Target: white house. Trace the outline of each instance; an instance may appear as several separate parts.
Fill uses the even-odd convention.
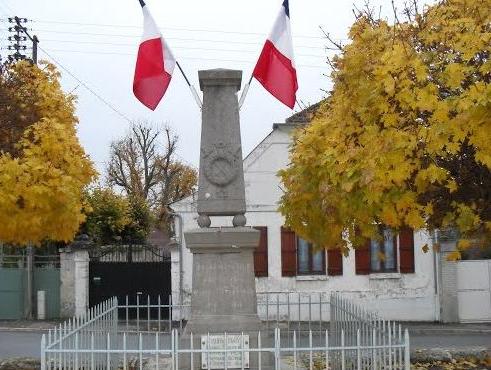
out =
[[[283,227],[284,220],[276,207],[282,193],[277,172],[288,165],[288,153],[292,130],[299,125],[306,124],[309,115],[316,105],[289,118],[282,124],[274,124],[272,130],[244,159],[247,213],[247,225],[261,229],[261,243],[255,254],[256,292],[319,292],[342,291],[364,300],[368,307],[379,310],[385,318],[399,320],[440,321],[440,298],[442,293],[438,286],[441,266],[440,254],[431,249],[425,254],[421,248],[426,244],[431,244],[430,235],[425,231],[414,232],[407,230],[397,237],[386,231],[384,243],[370,242],[365,250],[351,251],[347,257],[341,256],[339,252],[313,252],[310,245]],[[192,286],[192,255],[186,247],[184,239],[181,251],[177,249],[172,251],[172,288],[174,300],[178,298],[180,289],[185,302],[189,299]],[[197,227],[196,201],[192,196],[172,204],[172,209],[182,217],[184,231]],[[213,218],[211,226],[231,226],[231,220],[227,218]],[[452,298],[457,294],[455,290],[446,293],[448,305],[453,304]],[[376,251],[383,251],[386,257],[384,261],[379,260],[380,253]],[[447,274],[452,275],[452,270],[447,270]]]

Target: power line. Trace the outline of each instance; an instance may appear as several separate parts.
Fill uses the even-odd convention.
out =
[[[81,44],[107,45],[116,46],[135,46],[135,43],[119,43],[99,41],[88,41],[70,40],[48,39],[43,39],[43,42],[56,42],[60,43]],[[173,45],[175,49],[198,49],[202,50],[225,51],[255,52],[258,50],[234,50],[220,49],[204,48],[182,47],[177,46]],[[315,49],[313,50],[325,49],[318,46],[310,46],[294,45],[298,48]],[[217,40],[206,40],[186,39],[181,39],[183,40],[210,42],[222,42]],[[259,44],[256,42],[251,42],[249,43],[243,43],[257,46]],[[222,41],[225,43],[231,43],[242,44],[242,42],[236,42]],[[176,40],[176,39],[169,38],[172,40]],[[167,37],[166,40],[170,40]],[[301,55],[300,53],[295,55]]]
[[[57,30],[41,29],[37,29],[38,32],[57,33],[63,34],[80,35],[102,36],[104,36],[123,37],[130,38],[137,38],[142,36],[140,35],[117,34],[109,33],[103,33],[83,32],[65,31]]]
[[[185,50],[208,51],[230,52],[245,53],[252,53],[259,54],[259,50],[247,50],[233,49],[215,48],[197,47],[177,46],[172,49],[179,50]],[[326,58],[326,55],[305,54],[301,53],[297,53],[296,56],[309,57],[322,58]],[[79,43],[75,41],[66,40],[66,43],[81,44],[92,44],[90,43],[84,43],[86,42]],[[137,44],[117,44],[113,46],[134,46]],[[51,41],[43,39],[43,42]],[[106,44],[112,45],[114,44],[108,43],[103,43]],[[117,53],[120,51],[114,51]],[[93,50],[96,52],[98,50]]]
[[[189,42],[194,42],[217,43],[224,44],[245,45],[258,46],[259,42],[247,41],[227,40],[205,39],[182,37],[165,37],[166,40]],[[43,32],[63,34],[90,36],[103,36],[127,38],[138,38],[141,36],[135,35],[105,33],[83,32],[62,31],[38,29],[37,32]],[[60,42],[78,44],[93,44],[122,46],[127,45],[133,45],[128,43],[116,43],[104,41],[94,41],[64,40],[44,39],[45,41]],[[326,49],[318,46],[302,45],[295,45],[295,47],[315,50]]]
[[[54,33],[63,34],[77,35],[92,36],[105,36],[127,38],[140,38],[142,35],[132,34],[106,33],[96,32],[67,31],[65,30],[39,29],[37,29],[38,32]],[[163,37],[167,40],[192,41],[205,41],[216,42],[235,43],[242,44],[257,45],[257,42],[222,40],[209,39],[199,38],[201,39],[193,38],[167,37]],[[338,39],[341,41],[344,41],[348,39]],[[323,38],[319,38],[319,40],[324,40]]]
[[[42,29],[37,29],[37,31],[51,33],[55,33],[77,35],[100,36],[106,36],[128,38],[138,38],[142,36],[139,34],[127,34],[113,33],[93,32],[71,31],[64,30]],[[231,42],[233,41],[221,40],[206,39],[186,38],[180,38],[164,37],[167,39],[172,40],[178,40],[199,41],[203,40],[217,42]],[[325,40],[325,38],[321,37],[294,36],[294,38],[308,38],[320,40]],[[265,36],[258,33],[242,33],[241,34],[248,35]],[[254,44],[258,44],[255,42],[234,41],[237,43]],[[222,32],[218,32],[222,34],[235,33],[239,32],[232,31],[228,32],[224,31]],[[335,40],[343,41],[347,41],[349,39],[341,38]],[[198,29],[196,32],[200,32]]]
[[[84,87],[104,104],[120,116],[129,123],[132,124],[131,118],[129,118],[110,103],[91,88],[83,81],[75,75],[42,47],[38,46],[39,49],[43,52],[56,64],[66,72],[73,78],[82,86]],[[185,159],[176,153],[174,154],[177,158],[184,163],[194,168],[195,166]]]
[[[86,51],[78,50],[56,49],[48,49],[53,52],[76,53],[88,54],[101,55],[111,55],[132,56],[136,55],[133,53],[108,52],[100,51]],[[249,60],[232,59],[214,58],[192,57],[182,57],[182,56],[178,59],[189,60],[213,61],[235,62],[251,64],[252,62]],[[326,66],[316,65],[300,64],[296,66],[302,67],[313,68],[326,68]]]
[[[195,28],[175,27],[160,27],[160,29],[165,30],[181,31],[190,32],[201,32],[214,33],[227,34],[250,35],[265,36],[265,33],[254,32],[234,31],[223,30],[213,29]],[[121,25],[115,24],[95,23],[73,22],[64,21],[46,20],[37,20],[33,19],[32,21],[38,23],[58,24],[73,25],[82,26],[103,27],[120,28],[124,28],[141,29],[141,26],[131,25]],[[304,35],[295,35],[292,37],[296,38],[317,39],[323,40],[326,38],[322,36]]]
[[[66,72],[80,84],[84,87],[92,94],[96,97],[108,107],[128,122],[131,123],[131,119],[130,119],[124,114],[117,109],[110,103],[91,88],[83,81],[75,75],[67,68],[56,59],[44,49],[42,47],[38,46],[40,50],[44,52],[51,60]]]

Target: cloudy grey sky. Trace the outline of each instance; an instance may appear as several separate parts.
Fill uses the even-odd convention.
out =
[[[141,32],[142,15],[138,0],[0,0],[0,53],[5,56],[8,35],[6,17],[14,15],[31,19],[27,26],[40,40],[40,45],[49,55],[40,50],[40,58],[59,63],[90,88],[92,93],[66,71],[61,68],[63,89],[68,92],[73,91],[79,96],[77,110],[80,121],[78,132],[81,142],[101,172],[108,158],[110,141],[123,136],[129,127],[128,119],[145,119],[160,125],[169,124],[180,137],[178,155],[185,162],[197,166],[199,159],[200,113],[182,77],[176,69],[167,92],[157,109],[153,112],[144,107],[133,97],[132,84],[135,60]],[[270,30],[282,0],[205,0],[145,0],[168,43],[193,84],[199,89],[197,71],[201,69],[230,68],[243,70],[243,84],[249,78],[266,37]],[[325,50],[326,43],[319,26],[341,41],[346,42],[347,32],[354,19],[352,11],[353,3],[361,8],[366,0],[290,0],[290,10],[299,85],[298,100],[306,104],[316,103],[330,89],[329,70],[324,58],[334,52]],[[299,109],[297,105],[294,111],[289,110],[266,92],[259,83],[254,81],[241,111],[241,132],[245,156],[270,131],[274,122],[280,122]],[[381,5],[383,17],[393,18],[390,0],[372,0],[370,4],[378,10]],[[397,7],[402,8],[403,0],[396,0]],[[102,99],[112,106],[116,111],[105,104]],[[419,3],[432,3],[426,0]]]

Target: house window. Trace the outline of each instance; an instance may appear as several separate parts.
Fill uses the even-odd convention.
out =
[[[381,237],[373,240],[367,239],[365,243],[356,248],[355,253],[355,262],[356,274],[361,275],[366,275],[371,273],[386,272],[415,273],[414,244],[414,230],[408,227],[402,227],[397,235],[389,228],[385,227],[380,229]]]
[[[315,250],[312,245],[296,235],[294,231],[284,227],[281,227],[281,254],[282,276],[287,277],[302,275],[317,275],[326,274],[332,276],[339,276],[343,274],[343,258],[340,249],[328,249],[326,253],[325,249]],[[327,272],[326,269],[326,254],[327,256]]]
[[[297,274],[302,275],[325,274],[325,250],[315,250],[313,245],[299,237],[297,237]]]
[[[381,239],[374,239],[370,240],[371,272],[393,272],[397,271],[397,238],[393,231],[389,228],[383,228],[381,231]]]

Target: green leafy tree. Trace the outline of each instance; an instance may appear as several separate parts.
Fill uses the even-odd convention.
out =
[[[131,223],[130,212],[130,204],[126,197],[116,194],[111,188],[102,188],[98,187],[90,190],[86,193],[86,201],[88,205],[86,212],[86,220],[81,229],[81,233],[86,233],[94,241],[98,244],[110,244],[121,240],[121,236],[126,227]]]
[[[118,194],[112,188],[95,187],[86,193],[86,201],[88,205],[86,210],[87,216],[86,221],[79,232],[86,233],[95,243],[100,245],[125,243],[132,244],[140,244],[145,242],[149,234],[152,223],[152,216],[145,199]]]
[[[147,238],[150,233],[152,225],[154,224],[152,214],[148,205],[145,199],[138,197],[130,197],[128,198],[129,208],[128,213],[130,222],[125,227],[122,232],[122,240],[124,243],[135,244],[141,244],[145,243]]]

